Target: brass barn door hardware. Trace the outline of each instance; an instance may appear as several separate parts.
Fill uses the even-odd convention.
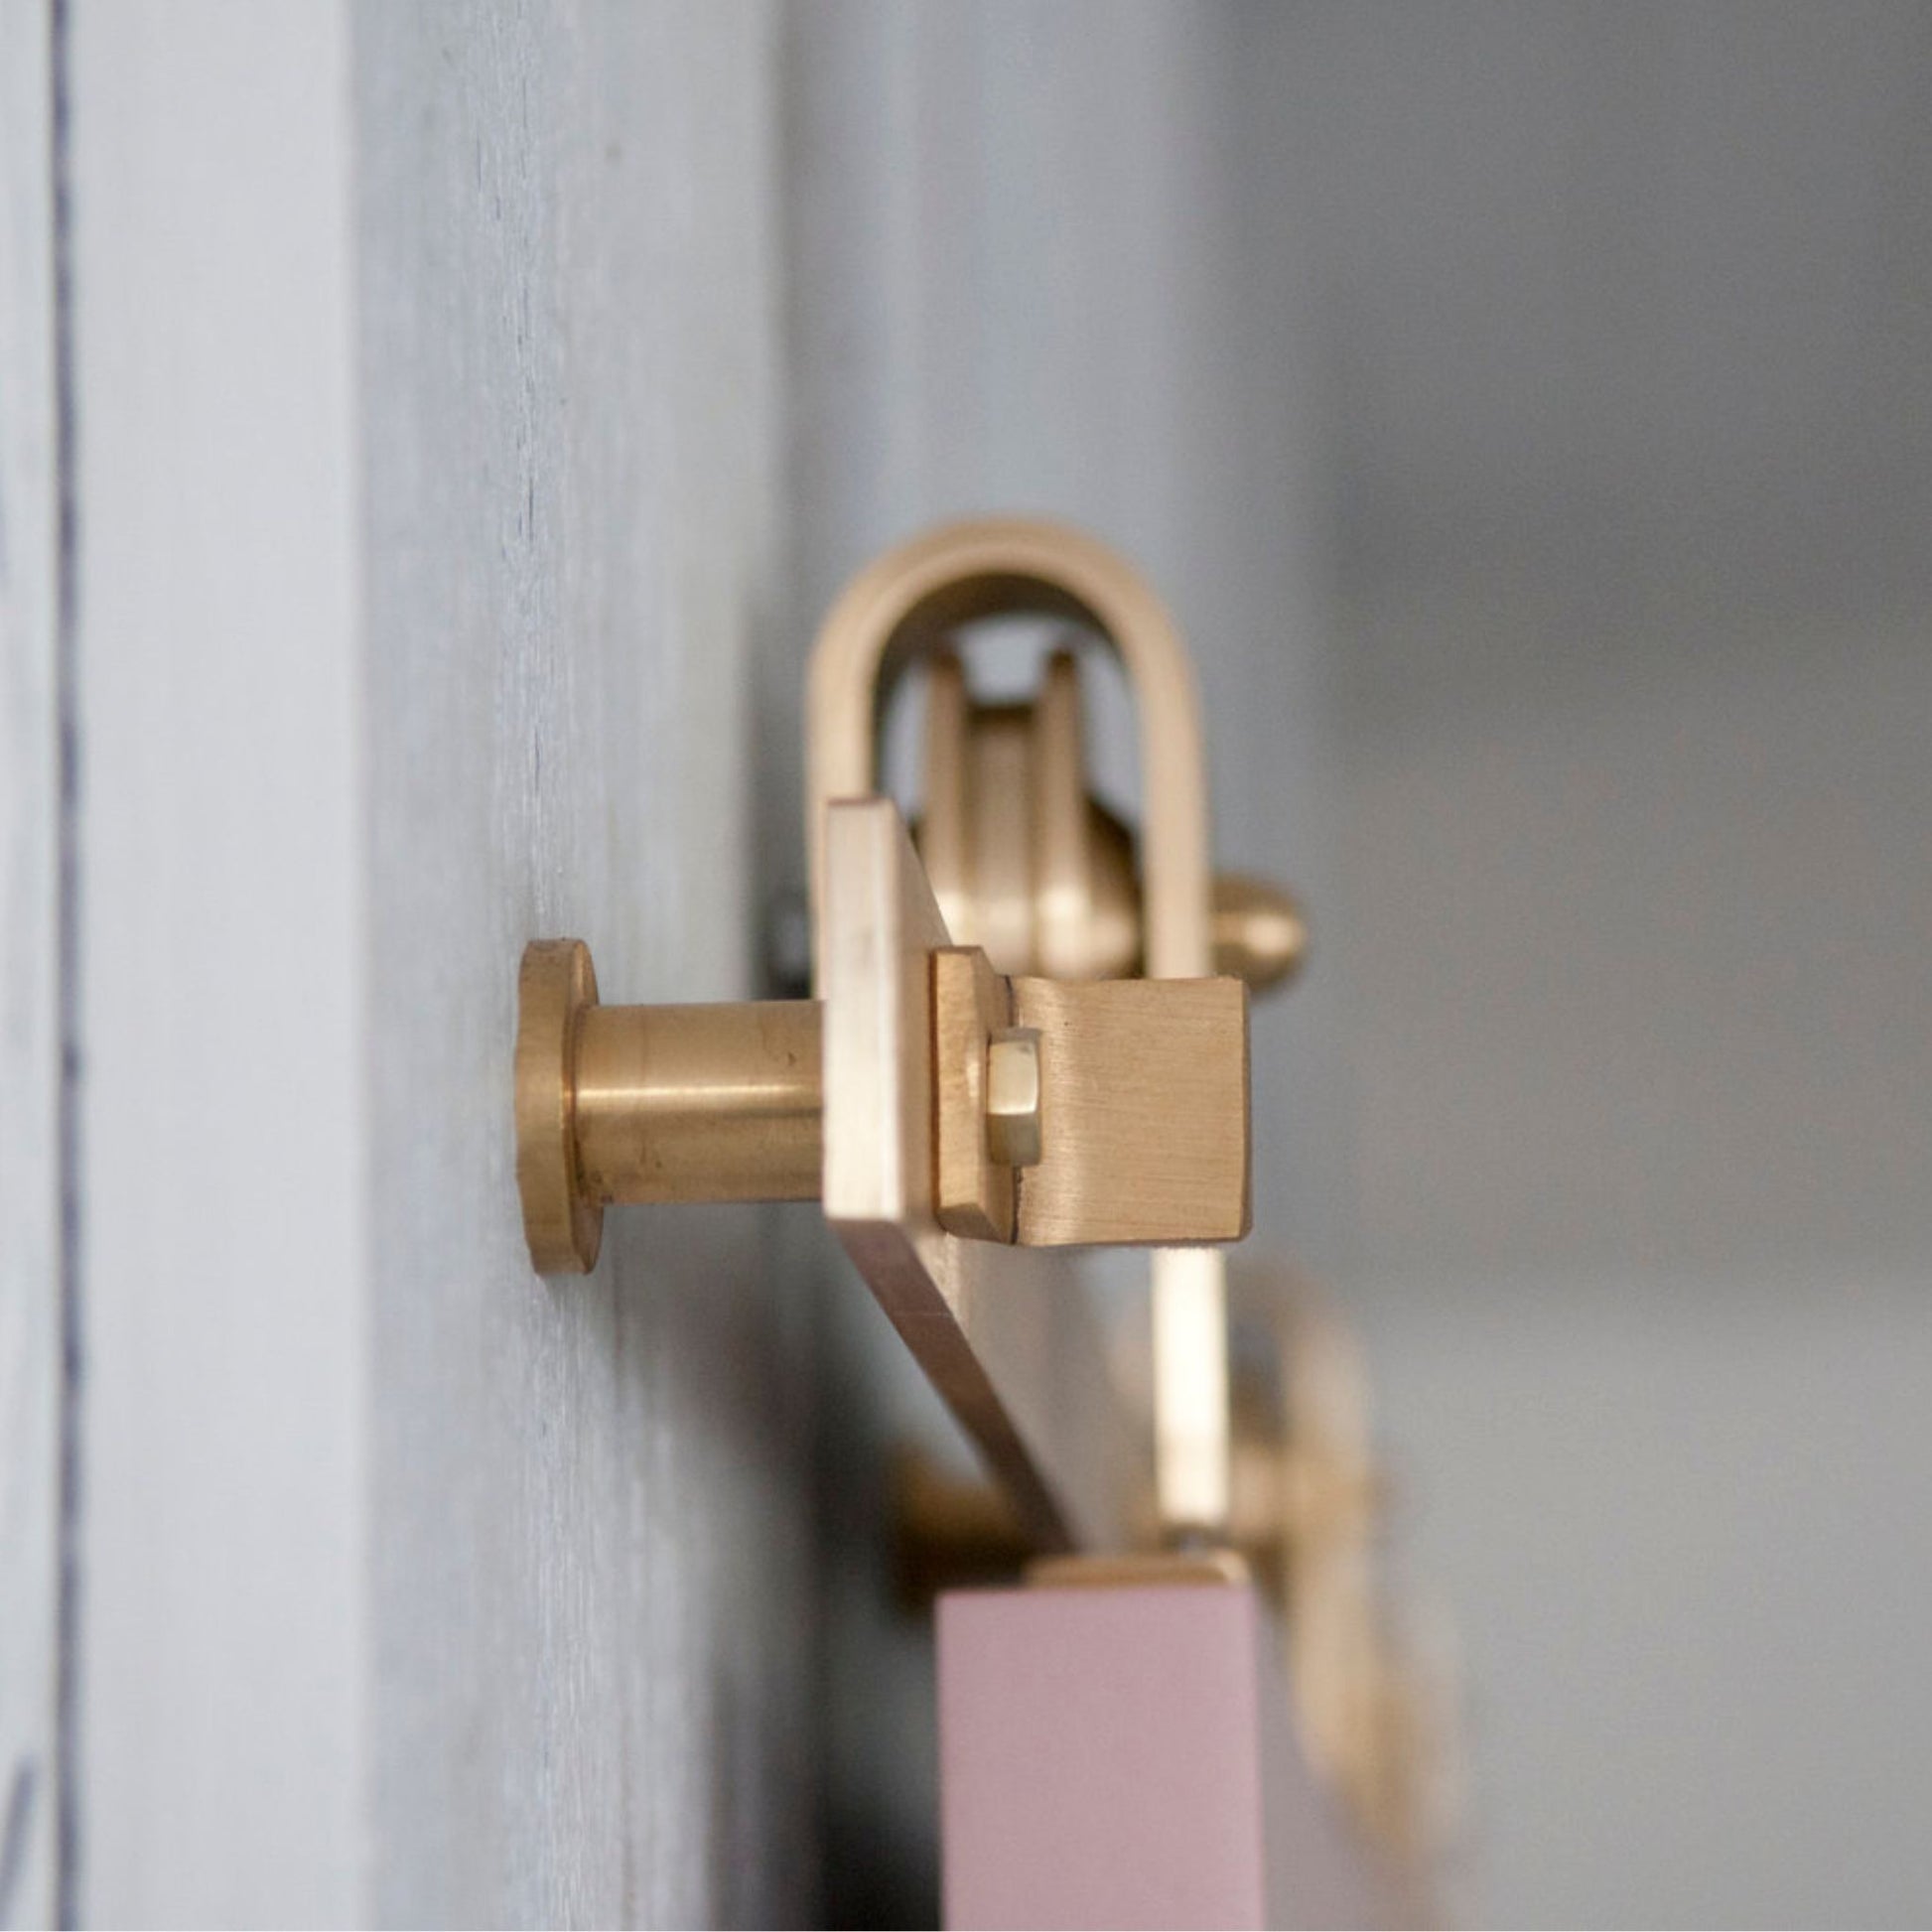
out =
[[[532,1261],[542,1273],[592,1268],[608,1204],[815,1198],[906,1344],[977,1444],[1041,1549],[1114,1552],[1228,1535],[1230,1451],[1225,1285],[1218,1251],[1249,1228],[1248,988],[1285,979],[1301,958],[1305,933],[1292,899],[1253,881],[1211,879],[1200,738],[1191,669],[1167,614],[1127,564],[1091,539],[1048,524],[1006,519],[946,526],[888,553],[853,581],[825,621],[812,659],[808,700],[807,832],[815,947],[813,1000],[703,1007],[605,1007],[581,941],[534,941],[523,955],[516,1061],[517,1173]],[[1139,715],[1144,819],[1138,840],[1091,796],[1084,768],[1078,657],[1055,649],[1030,702],[984,705],[972,696],[964,631],[982,618],[1044,616],[1110,645],[1124,666]],[[1111,1348],[1070,1250],[1146,1246],[1152,1253],[1152,1414],[1117,1387]],[[928,673],[918,847],[878,779],[879,730],[892,684],[916,663]]]

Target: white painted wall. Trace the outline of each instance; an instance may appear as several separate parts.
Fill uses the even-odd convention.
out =
[[[1325,957],[1347,984],[1358,1237],[1347,1281],[1369,1338],[1410,1540],[1461,1622],[1471,1723],[1470,1912],[1506,1923],[1908,1923],[1925,1914],[1932,1690],[1914,1607],[1932,1587],[1923,1472],[1932,1456],[1932,792],[1925,750],[1932,686],[1925,533],[1932,479],[1927,14],[1920,7],[1836,5],[1310,7],[1285,29],[1274,81],[1308,198],[1336,546],[1343,879]]]
[[[1545,666],[1536,688],[1473,674],[1457,705],[1404,720],[1354,714],[1345,958],[1352,968],[1364,1257],[1354,1281],[1416,1540],[1456,1607],[1464,1637],[1472,1727],[1474,1898],[1506,1922],[1911,1920],[1931,1881],[1920,1825],[1932,1787],[1932,1691],[1910,1606],[1932,1589],[1923,1478],[1932,1442],[1932,1232],[1925,1228],[1930,789],[1924,749],[1932,673],[1922,631],[1876,632],[1863,622],[1720,627],[1686,612],[1705,663],[1617,651],[1614,672]],[[1434,645],[1479,655],[1497,632],[1435,629]]]

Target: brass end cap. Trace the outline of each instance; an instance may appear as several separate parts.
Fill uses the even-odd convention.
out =
[[[577,1170],[575,1109],[577,1042],[583,1014],[600,1002],[590,949],[579,939],[531,941],[524,950],[519,973],[517,1035],[514,1059],[516,1170],[526,1239],[533,1268],[541,1275],[591,1272],[600,1252],[604,1209],[584,1192]]]
[[[1305,963],[1309,941],[1308,921],[1299,902],[1289,892],[1246,874],[1223,874],[1214,879],[1212,893],[1212,941],[1215,972],[1241,978],[1258,993],[1293,980]]]

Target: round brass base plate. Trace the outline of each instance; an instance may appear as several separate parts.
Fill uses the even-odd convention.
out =
[[[599,1003],[598,988],[590,952],[582,940],[537,940],[526,945],[520,968],[515,1072],[516,1171],[526,1237],[533,1266],[539,1274],[588,1273],[595,1266],[601,1246],[603,1206],[585,1197],[576,1172],[574,1114],[577,1042],[582,1013]]]

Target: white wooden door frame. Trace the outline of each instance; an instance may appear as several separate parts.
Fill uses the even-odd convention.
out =
[[[367,1771],[366,1194],[361,1175],[369,939],[364,896],[349,17],[329,0],[254,8],[195,1],[179,9],[74,7],[69,23],[71,156],[81,862],[82,1413],[79,1747],[84,1913],[103,1920],[350,1920],[366,1909],[360,1859]]]
[[[63,765],[61,747],[64,665],[54,155],[54,40],[50,7],[36,3],[0,11],[0,1925],[50,1921],[59,1907],[61,1789],[65,1775],[61,1624],[64,1474],[64,1259]]]
[[[7,514],[0,830],[5,890],[0,1304],[0,1826],[17,1798],[7,1915],[142,1923],[789,1919],[811,1909],[810,1297],[769,1274],[755,1209],[617,1242],[597,1281],[557,1290],[529,1274],[511,1182],[508,1082],[515,962],[523,940],[563,924],[591,936],[637,996],[742,997],[755,989],[750,690],[775,606],[774,28],[763,0],[676,10],[535,0],[481,12],[308,0],[74,1],[6,13],[0,307],[0,507]],[[69,359],[72,448],[55,461],[56,351]],[[61,676],[71,676],[70,769],[61,761]],[[71,298],[56,320],[57,202]]]

